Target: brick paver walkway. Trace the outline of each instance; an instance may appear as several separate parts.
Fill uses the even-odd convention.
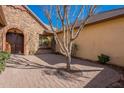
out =
[[[60,71],[57,75],[58,71],[56,70],[56,66],[57,67],[65,66],[65,63],[66,61],[64,57],[59,55],[51,54],[43,54],[41,55],[36,55],[38,56],[32,55],[27,56],[17,55],[13,55],[12,54],[11,59],[8,60],[7,66],[4,72],[3,71],[1,75],[0,73],[0,87],[37,87],[35,88],[42,87],[83,87],[105,87],[112,83],[113,82],[117,81],[120,78],[118,72],[117,72],[114,70],[105,66],[100,65],[86,61],[82,61],[77,59],[73,59],[72,62],[72,67],[80,69],[80,71],[79,72],[69,73],[62,71]]]

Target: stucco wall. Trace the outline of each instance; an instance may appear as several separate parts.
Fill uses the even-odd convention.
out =
[[[88,59],[96,61],[97,60],[97,56],[101,54],[102,53],[107,55],[111,57],[111,59],[110,63],[115,64],[120,66],[124,66],[124,17],[119,17],[121,18],[111,19],[113,20],[104,21],[100,23],[97,23],[92,25],[86,26],[84,30],[81,32],[79,36],[74,42],[75,43],[78,45],[77,57]]]
[[[5,35],[8,30],[12,28],[16,28],[20,30],[24,33],[24,42],[25,50],[24,48],[25,54],[30,54],[28,53],[32,54],[36,52],[38,48],[39,44],[39,35],[38,33],[43,31],[44,29],[30,14],[25,11],[18,9],[17,9],[12,6],[2,6],[5,16],[7,22],[7,26],[3,27],[5,28],[0,29],[0,32],[3,32],[3,42],[5,41]],[[5,47],[3,43],[3,49]],[[2,44],[1,45],[2,47]]]

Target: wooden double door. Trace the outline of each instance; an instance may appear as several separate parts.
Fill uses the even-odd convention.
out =
[[[9,49],[7,50],[14,54],[23,54],[24,52],[24,35],[21,33],[8,32],[6,35],[6,41],[7,45],[5,46]]]

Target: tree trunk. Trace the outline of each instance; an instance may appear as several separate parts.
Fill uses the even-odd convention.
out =
[[[70,71],[71,69],[71,63],[72,59],[71,61],[71,56],[70,53],[67,57],[67,71]]]

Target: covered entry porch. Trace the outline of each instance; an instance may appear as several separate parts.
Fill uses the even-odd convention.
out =
[[[54,39],[54,37],[52,33],[47,33],[49,32],[44,31],[42,35],[41,33],[39,36],[39,48],[37,54],[47,53],[51,53],[55,52],[56,47],[56,43]]]

